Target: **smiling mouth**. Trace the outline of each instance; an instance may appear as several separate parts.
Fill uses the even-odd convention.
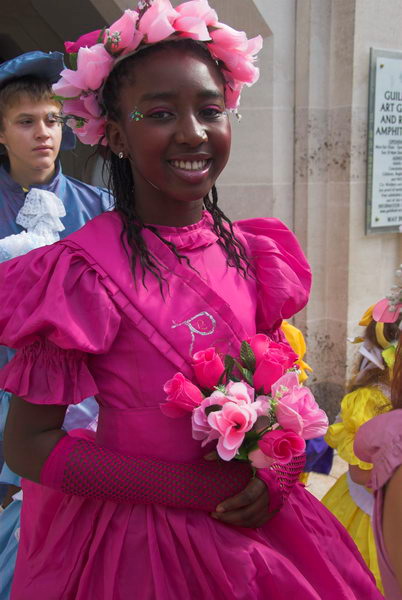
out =
[[[192,161],[176,160],[172,160],[168,162],[175,168],[184,170],[189,171],[201,171],[205,169],[210,161],[208,160],[198,160]]]

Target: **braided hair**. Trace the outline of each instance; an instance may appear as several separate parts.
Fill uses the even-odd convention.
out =
[[[141,234],[143,229],[149,229],[165,244],[171,249],[179,261],[185,260],[191,266],[188,258],[180,254],[174,243],[163,238],[155,227],[143,223],[136,210],[135,201],[135,187],[129,158],[120,159],[109,149],[109,160],[105,167],[108,171],[108,186],[115,199],[115,209],[120,215],[123,221],[122,242],[124,246],[126,240],[131,252],[131,263],[133,273],[138,260],[142,270],[142,282],[145,287],[145,276],[148,271],[158,279],[161,291],[164,278],[160,261],[148,248]],[[166,41],[145,48],[120,62],[111,72],[104,86],[102,95],[103,107],[106,115],[113,120],[118,121],[122,118],[119,100],[119,92],[124,83],[134,83],[133,76],[133,66],[145,56],[160,52],[174,44],[180,44],[181,48],[213,64],[217,70],[223,82],[223,77],[218,64],[214,61],[205,45],[191,39],[181,39],[176,41]],[[210,193],[203,198],[204,208],[211,214],[213,221],[213,229],[218,237],[218,242],[226,254],[228,265],[237,269],[240,274],[245,278],[250,275],[250,263],[243,245],[237,238],[230,220],[218,206],[218,193],[214,185]]]

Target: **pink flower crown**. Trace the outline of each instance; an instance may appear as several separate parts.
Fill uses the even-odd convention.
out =
[[[395,273],[396,283],[391,289],[389,294],[383,299],[376,303],[373,309],[373,319],[378,322],[387,323],[395,323],[400,319],[399,327],[402,331],[402,320],[400,320],[402,309],[402,266],[401,264]]]
[[[227,109],[236,111],[244,84],[250,86],[259,79],[259,70],[254,64],[256,57],[262,46],[262,36],[257,36],[249,40],[244,32],[235,30],[225,24],[218,21],[217,13],[209,5],[207,0],[189,0],[174,8],[169,0],[141,0],[136,10],[127,9],[120,18],[107,29],[94,31],[82,36],[75,42],[66,42],[65,47],[77,69],[64,69],[61,73],[61,79],[52,87],[59,98],[64,102],[64,113],[67,117],[69,125],[83,143],[93,145],[100,143],[106,146],[105,129],[106,118],[102,104],[101,94],[104,83],[117,62],[146,46],[170,39],[190,38],[205,43],[211,55],[221,66],[225,82],[225,101]]]

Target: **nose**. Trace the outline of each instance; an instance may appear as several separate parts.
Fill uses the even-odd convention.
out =
[[[45,120],[39,119],[36,123],[35,132],[35,136],[40,139],[46,139],[50,137],[50,131],[47,124]]]
[[[177,121],[176,141],[180,144],[184,144],[191,147],[197,147],[208,140],[208,135],[205,129],[195,115],[189,115],[182,118]]]

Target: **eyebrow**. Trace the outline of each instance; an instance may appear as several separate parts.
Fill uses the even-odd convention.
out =
[[[16,118],[27,117],[34,118],[37,116],[41,116],[31,113],[19,113],[14,117]],[[46,116],[51,115],[49,114],[59,115],[60,113],[60,111],[54,110],[55,111],[50,111],[46,112]]]
[[[171,100],[178,96],[177,92],[169,91],[164,92],[146,93],[141,96],[140,101],[144,102],[148,101],[161,100]],[[199,98],[204,99],[202,98],[224,99],[224,94],[216,90],[210,90],[206,89],[201,91],[197,94]]]

